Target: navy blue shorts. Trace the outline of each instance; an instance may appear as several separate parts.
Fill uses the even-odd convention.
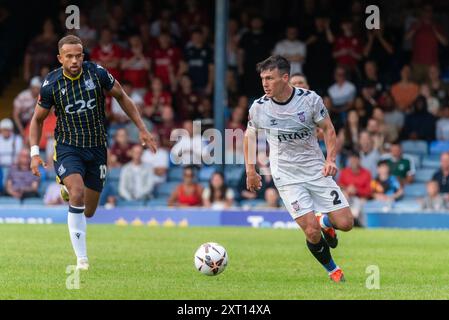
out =
[[[91,147],[78,147],[55,142],[54,162],[54,166],[58,182],[62,183],[63,179],[69,175],[78,173],[82,176],[85,186],[98,192],[102,191],[106,179],[107,167],[107,150],[105,146]]]

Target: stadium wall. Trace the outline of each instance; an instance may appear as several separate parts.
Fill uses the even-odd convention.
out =
[[[149,210],[148,208],[119,208],[111,209],[99,208],[95,216],[89,219],[89,223],[140,226],[186,227],[191,226],[237,226],[259,228],[297,228],[296,224],[286,211],[278,210],[274,211],[250,210],[235,210],[217,211],[205,209],[183,209],[157,208]],[[367,228],[374,228],[434,229],[449,229],[449,214],[433,212],[419,213],[400,213],[368,212],[367,217]],[[29,206],[1,206],[0,211],[0,224],[66,224],[66,207],[60,207],[46,208]]]

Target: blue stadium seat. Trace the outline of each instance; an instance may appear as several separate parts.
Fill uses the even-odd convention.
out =
[[[389,203],[382,201],[372,200],[366,202],[363,207],[363,211],[385,211],[383,210],[390,207]]]
[[[51,183],[56,182],[54,181],[45,180],[41,181],[38,188],[38,192],[41,197],[43,197],[48,187]]]
[[[183,175],[183,167],[179,166],[174,167],[170,168],[169,167],[168,176],[168,181],[182,181]]]
[[[199,177],[199,181],[209,181],[209,180],[212,175],[217,169],[215,166],[204,166],[200,168],[198,176]]]
[[[421,168],[422,165],[421,156],[416,154],[410,154],[408,153],[403,155],[406,156],[412,159],[413,159],[414,165],[415,163],[415,168],[417,169]]]
[[[44,205],[43,198],[41,197],[37,198],[28,198],[24,199],[23,204],[26,205]]]
[[[423,159],[422,166],[423,168],[434,169],[434,171],[438,170],[440,168],[440,164],[439,157],[438,157],[435,159],[430,157],[426,157]]]
[[[18,205],[20,204],[20,200],[13,198],[14,197],[1,196],[0,199],[0,205]]]
[[[146,201],[142,200],[133,200],[129,201],[121,199],[118,199],[117,202],[117,207],[142,207],[144,206]]]
[[[430,145],[430,153],[438,155],[444,152],[448,152],[449,150],[449,141],[432,141]]]
[[[2,185],[5,186],[6,184],[6,180],[9,172],[9,168],[5,167],[2,167],[3,174],[3,178]]]
[[[241,177],[244,172],[244,166],[242,165],[236,165],[234,166],[230,166],[226,168],[225,173],[225,181],[228,186],[232,187],[236,187],[240,181]]]
[[[412,199],[408,200],[402,200],[395,202],[393,207],[395,210],[406,211],[415,212],[420,210],[421,209],[421,205],[420,202],[415,199]]]
[[[263,205],[265,202],[264,200],[260,199],[255,199],[253,200],[244,200],[240,201],[240,206],[245,207],[249,207],[253,208],[259,206],[259,205]]]
[[[149,200],[146,204],[147,207],[167,206],[168,198],[166,197],[162,197],[160,198],[156,198]]]
[[[56,173],[54,169],[52,168],[47,170],[46,171],[46,180],[53,181],[55,181],[56,177]]]
[[[110,179],[112,181],[118,181],[120,177],[121,168],[111,168],[110,170],[109,168],[108,179]]]
[[[423,155],[427,155],[428,153],[428,146],[426,141],[422,140],[413,141],[411,140],[406,140],[401,143],[402,148],[404,153],[414,154]]]
[[[170,195],[179,183],[180,182],[168,182],[160,184],[156,187],[156,191],[155,193],[157,197],[157,198],[162,197],[166,197],[170,196]]]
[[[423,197],[426,195],[426,184],[424,183],[412,183],[414,184],[406,185],[404,188],[404,195],[406,198],[410,198]]]
[[[430,181],[432,177],[435,172],[435,169],[429,168],[425,168],[427,169],[420,169],[416,171],[415,177],[415,181],[418,182],[424,183]]]

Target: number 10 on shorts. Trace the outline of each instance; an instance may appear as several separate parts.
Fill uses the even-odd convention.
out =
[[[100,172],[100,179],[102,179],[102,180],[106,178],[107,170],[107,166],[105,165],[101,165],[99,166]]]

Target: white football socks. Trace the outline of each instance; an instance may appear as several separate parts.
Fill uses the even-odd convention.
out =
[[[69,206],[68,219],[68,227],[71,240],[73,248],[78,259],[87,258],[86,237],[86,218],[84,214],[85,207],[79,207]]]

